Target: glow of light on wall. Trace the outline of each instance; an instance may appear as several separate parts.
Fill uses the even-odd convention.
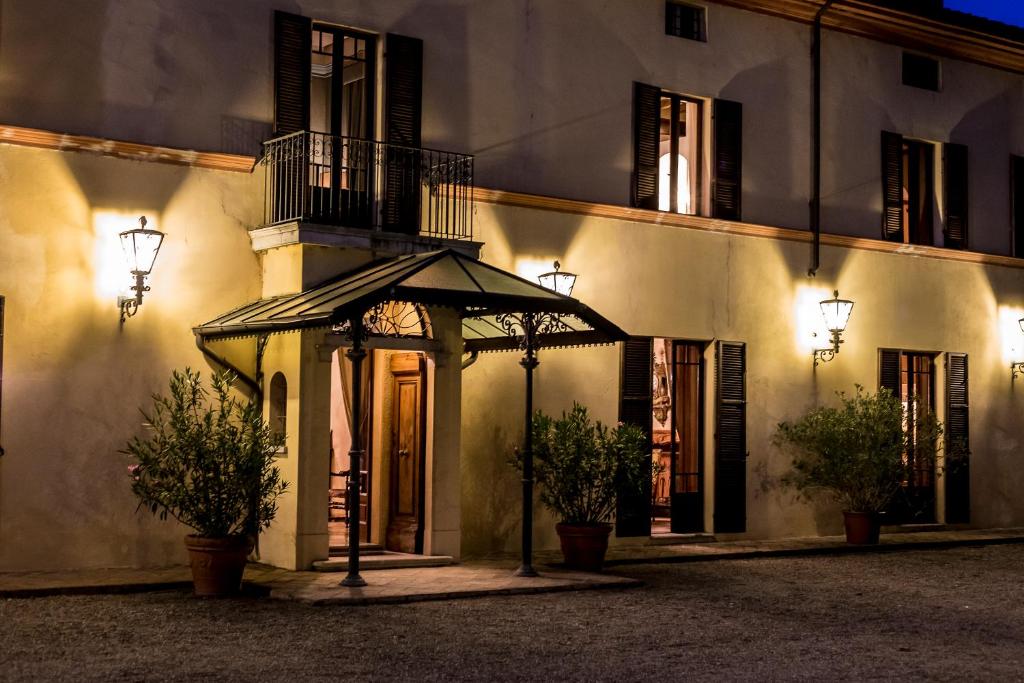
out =
[[[1024,336],[1019,321],[1024,315],[1024,308],[1019,307],[999,306],[998,314],[999,337],[1002,348],[1002,361],[1007,364],[1013,362],[1024,361]]]
[[[831,299],[833,295],[833,290],[828,288],[799,284],[796,289],[794,296],[793,318],[795,322],[795,340],[798,350],[802,353],[810,354],[816,349],[831,347],[831,337],[825,323],[820,304],[822,300]]]
[[[99,300],[115,301],[120,295],[131,296],[130,288],[133,283],[130,271],[119,236],[120,233],[138,226],[138,216],[145,214],[153,225],[159,225],[160,214],[152,209],[141,209],[119,210],[98,209],[93,211],[93,232],[94,242],[93,257],[94,279],[94,293]]]
[[[515,274],[534,284],[538,284],[538,276],[542,274],[550,272],[553,268],[552,264],[558,257],[553,255],[544,257],[517,257],[514,264],[514,270]]]

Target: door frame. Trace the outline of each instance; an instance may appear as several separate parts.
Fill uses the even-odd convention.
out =
[[[671,436],[670,511],[670,533],[704,533],[706,528],[705,509],[707,489],[706,484],[705,442],[706,430],[705,420],[706,416],[706,354],[709,342],[672,338],[671,343],[672,354],[671,363],[672,369]],[[677,532],[673,528],[675,507],[672,503],[676,494],[676,461],[679,449],[676,440],[676,430],[677,386],[676,357],[677,347],[688,345],[698,349],[699,360],[696,364],[698,369],[698,391],[697,442],[698,446],[697,463],[697,493],[700,497],[699,518],[696,525],[698,531]]]
[[[388,507],[384,529],[383,546],[387,546],[388,534],[397,500],[396,426],[395,421],[398,394],[395,390],[398,378],[402,376],[417,376],[420,382],[417,419],[419,457],[417,464],[417,482],[416,486],[417,502],[416,508],[417,524],[414,536],[414,554],[423,554],[426,520],[427,428],[427,403],[428,395],[427,386],[428,376],[425,355],[421,352],[400,352],[391,355],[388,360],[388,370],[391,380],[392,405],[388,427],[391,432],[390,459],[387,482],[388,490]],[[415,370],[394,370],[393,365],[395,359],[402,356],[414,356],[417,361]]]

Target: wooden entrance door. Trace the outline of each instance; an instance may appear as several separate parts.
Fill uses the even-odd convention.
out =
[[[423,553],[424,488],[425,450],[424,446],[425,428],[425,383],[424,361],[420,354],[393,354],[390,364],[392,380],[391,442],[390,457],[389,518],[384,546],[389,550],[412,553]]]

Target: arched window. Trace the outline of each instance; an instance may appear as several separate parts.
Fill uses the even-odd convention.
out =
[[[287,405],[287,381],[283,373],[278,372],[273,375],[270,383],[269,406],[269,418],[270,426],[275,434],[286,435]]]

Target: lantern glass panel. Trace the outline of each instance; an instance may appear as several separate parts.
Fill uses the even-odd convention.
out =
[[[133,274],[147,275],[151,272],[164,237],[163,233],[153,230],[137,229],[124,232],[120,234],[121,243],[129,268]]]
[[[820,302],[820,307],[826,324],[826,328],[831,332],[843,332],[847,326],[852,310],[854,302],[837,298]]]

